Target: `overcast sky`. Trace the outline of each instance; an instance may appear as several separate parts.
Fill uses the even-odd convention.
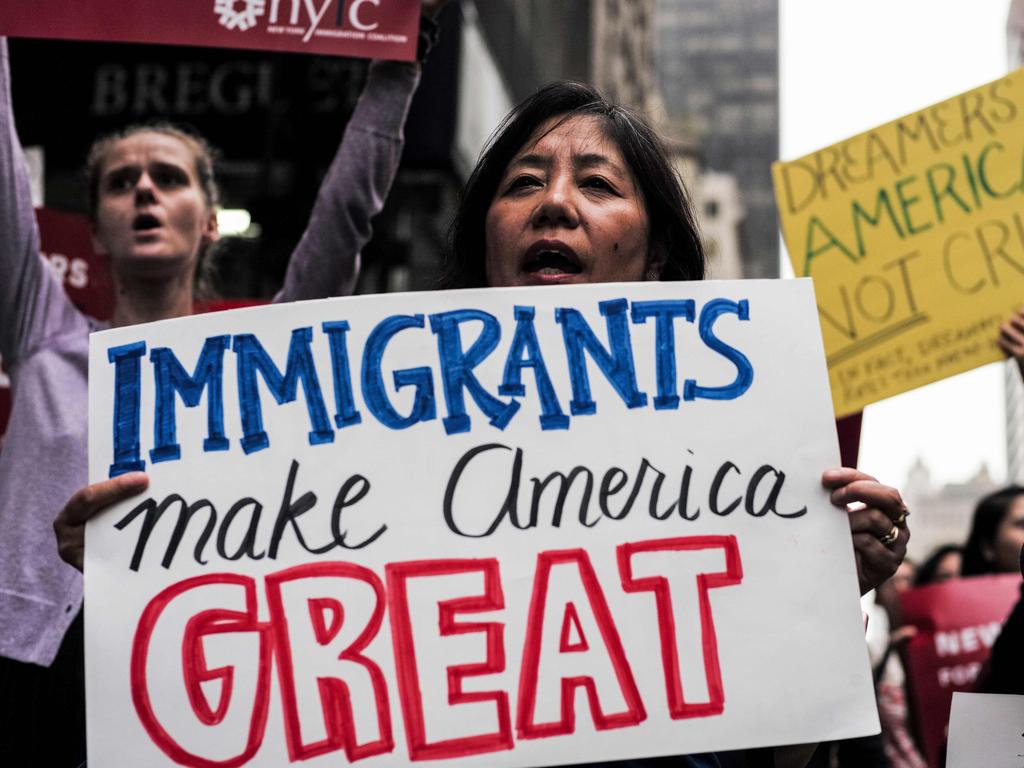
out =
[[[781,158],[790,160],[999,77],[1007,71],[1005,29],[1010,0],[856,0],[781,0]],[[971,477],[984,462],[998,481],[1005,477],[1005,442],[1002,364],[994,364],[873,405],[865,413],[860,466],[889,484],[902,485],[911,462],[920,455],[939,482],[956,482]]]

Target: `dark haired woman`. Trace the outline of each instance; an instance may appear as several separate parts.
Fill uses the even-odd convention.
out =
[[[977,505],[967,542],[964,546],[962,576],[990,573],[1009,573],[1014,571],[1014,548],[1016,548],[1016,567],[1024,578],[1024,487],[1013,485],[984,497]],[[1021,597],[1013,608],[992,648],[990,655],[976,682],[976,691],[984,693],[1024,695],[1024,582],[1021,583]],[[1024,378],[1024,307],[1013,313],[1001,326],[997,341],[1001,349],[1017,363],[1020,373]]]
[[[452,231],[452,250],[441,280],[441,287],[533,286],[622,281],[703,279],[706,261],[690,204],[657,135],[639,115],[604,100],[594,89],[581,83],[563,82],[547,86],[515,108],[496,131],[469,180]],[[832,490],[832,502],[841,507],[858,502],[858,509],[848,512],[863,593],[893,574],[904,556],[909,535],[905,522],[907,512],[898,492],[853,469],[826,470],[822,482]],[[697,756],[628,761],[621,766],[688,765],[755,764],[757,757]],[[807,754],[779,748],[774,755],[758,753],[767,765],[802,765]]]
[[[946,544],[938,547],[924,560],[918,568],[914,578],[914,587],[925,586],[929,584],[942,583],[951,579],[958,578],[961,574],[961,570],[963,547],[953,544]]]
[[[1012,485],[990,494],[981,499],[976,506],[969,535],[963,549],[961,575],[968,576],[995,573],[1015,573],[1018,569],[1020,552],[1024,542],[1024,487]]]
[[[0,353],[12,383],[12,408],[0,462],[0,765],[30,755],[37,765],[78,766],[84,758],[84,739],[81,620],[82,574],[62,563],[53,539],[53,519],[71,495],[86,483],[87,359],[88,333],[103,326],[75,309],[41,256],[28,182],[12,114],[6,39],[0,39]],[[95,249],[109,258],[115,288],[114,327],[191,314],[197,269],[217,239],[217,191],[210,149],[202,139],[168,125],[134,127],[94,144],[87,166]],[[403,123],[421,71],[417,63],[375,62],[370,66],[366,87],[322,186],[308,226],[290,262],[277,302],[350,293],[356,279],[359,252],[370,236],[370,220],[381,208],[401,156]],[[131,475],[119,487],[142,490],[145,475]],[[437,27],[427,20],[421,50],[424,54]],[[424,9],[435,13],[445,0],[428,0]],[[104,492],[89,489],[85,498],[102,502]]]
[[[605,100],[591,87],[581,83],[560,82],[545,87],[516,107],[498,128],[469,179],[452,230],[452,247],[439,287],[521,286],[623,281],[703,279],[706,261],[689,200],[656,133],[640,115]],[[823,483],[833,490],[832,501],[841,507],[857,501],[867,506],[849,513],[863,592],[892,576],[905,554],[909,533],[905,523],[907,512],[898,492],[853,469],[835,469],[824,472]]]

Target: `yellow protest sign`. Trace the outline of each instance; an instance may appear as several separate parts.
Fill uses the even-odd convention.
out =
[[[852,414],[868,404],[1001,358],[996,342],[999,324],[1024,302],[1024,68],[995,81],[793,161],[773,165],[774,185],[783,231],[796,275],[813,277],[836,415]]]

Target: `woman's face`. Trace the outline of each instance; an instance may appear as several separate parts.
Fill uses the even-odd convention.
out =
[[[1024,543],[1024,496],[1018,496],[1011,503],[997,529],[992,542],[984,553],[991,563],[993,571],[999,573],[1015,573],[1019,571],[1020,554]]]
[[[960,576],[962,557],[959,552],[950,552],[942,557],[936,567],[931,583],[941,583]]]
[[[148,277],[170,277],[194,269],[202,245],[217,238],[216,218],[203,193],[196,171],[193,150],[177,137],[157,132],[143,131],[116,141],[106,154],[99,173],[94,231],[97,252],[109,254],[116,272],[127,270]]]
[[[614,141],[608,138],[598,117],[580,115],[559,123],[557,117],[542,125],[510,161],[486,215],[485,230],[487,282],[492,287],[627,281],[638,281],[647,278],[649,226],[644,201],[630,169]]]

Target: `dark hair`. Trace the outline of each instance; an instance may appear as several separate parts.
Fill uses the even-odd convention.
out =
[[[983,497],[976,506],[973,518],[971,530],[963,550],[962,575],[967,576],[994,573],[990,558],[985,556],[984,548],[993,544],[999,527],[1013,502],[1019,496],[1024,495],[1024,486],[1012,485]]]
[[[568,119],[579,116],[595,116],[601,120],[607,137],[614,141],[629,167],[641,192],[649,223],[649,260],[661,266],[661,280],[702,280],[705,270],[705,255],[689,199],[661,141],[640,113],[607,101],[593,86],[573,81],[558,81],[545,86],[516,106],[505,118],[490,138],[464,189],[450,232],[450,246],[439,283],[442,288],[482,287],[486,285],[485,260],[485,219],[506,168],[516,154],[544,123],[554,118]]]
[[[962,547],[952,543],[939,546],[927,557],[917,569],[914,580],[914,586],[924,586],[935,582],[938,568],[942,561],[948,556],[952,554],[957,554],[962,555],[963,551]]]
[[[204,137],[191,129],[166,121],[158,121],[150,123],[138,123],[99,137],[92,144],[86,157],[84,172],[87,189],[89,217],[95,222],[99,200],[99,187],[103,166],[112,147],[118,142],[141,133],[157,133],[176,139],[188,148],[193,158],[195,171],[201,191],[211,211],[216,212],[220,202],[219,188],[215,175],[217,153]],[[197,297],[208,297],[213,294],[212,281],[214,272],[213,261],[215,243],[208,243],[200,252],[197,265],[194,291]]]

